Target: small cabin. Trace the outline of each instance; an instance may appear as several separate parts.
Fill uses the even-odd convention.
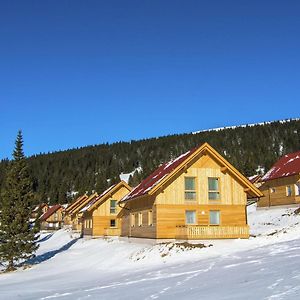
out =
[[[124,181],[122,181],[117,184],[113,185],[110,187],[97,197],[94,198],[83,207],[80,211],[82,213],[83,233],[84,236],[98,237],[101,236],[119,236],[121,227],[121,220],[117,216],[121,208],[116,204],[133,189]]]
[[[249,238],[249,227],[247,223],[246,207],[247,197],[257,198],[263,195],[253,184],[207,143],[206,143],[181,155],[175,159],[163,164],[120,201],[119,205],[123,207],[119,214],[122,219],[121,236],[128,237],[162,239],[204,239]]]
[[[94,193],[89,196],[85,195],[73,206],[73,208],[68,211],[68,215],[70,219],[70,222],[72,226],[72,230],[76,232],[80,232],[82,233],[83,228],[83,224],[82,220],[83,212],[81,212],[81,209],[86,206],[89,202],[93,201],[98,197],[98,193]]]
[[[34,220],[39,216],[39,214],[43,215],[43,213],[44,215],[49,208],[49,205],[45,203],[43,203],[38,205],[33,209],[33,210],[31,214],[31,219]]]
[[[57,230],[61,228],[63,223],[63,213],[64,209],[61,205],[57,204],[57,205],[50,206],[49,208],[40,218],[41,229],[44,230]]]
[[[262,177],[263,185],[259,187],[260,191],[265,195],[258,201],[258,207],[267,207],[283,205],[291,205],[300,204],[300,151],[291,153],[285,155],[278,160],[266,174]]]
[[[78,206],[85,201],[89,197],[85,194],[81,196],[80,196],[77,198],[71,203],[66,207],[64,217],[64,225],[66,225],[71,226],[72,224],[71,215],[73,210],[75,210],[77,206]]]

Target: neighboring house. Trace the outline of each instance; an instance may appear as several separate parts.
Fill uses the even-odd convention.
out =
[[[64,210],[62,206],[58,204],[56,205],[50,206],[48,210],[40,217],[41,229],[43,230],[48,229],[52,230],[56,230],[62,227],[63,221],[63,212]]]
[[[281,205],[285,205],[296,204],[300,203],[300,151],[296,152],[290,153],[280,158],[267,173],[263,176],[262,181],[264,182],[260,189],[264,196],[260,199],[258,203],[258,207],[265,207]]]
[[[119,214],[122,219],[121,236],[162,239],[203,239],[226,238],[249,238],[249,228],[247,224],[246,207],[247,197],[261,197],[262,193],[245,177],[238,171],[215,150],[206,143],[162,165],[120,201],[119,205],[124,207]]]
[[[83,214],[81,211],[82,208],[86,206],[89,202],[93,201],[94,199],[98,197],[98,195],[97,193],[93,193],[92,195],[84,197],[73,207],[73,209],[68,212],[69,215],[71,220],[72,230],[78,232],[82,232],[83,230],[82,216]]]
[[[88,196],[85,194],[76,199],[66,207],[64,217],[64,225],[72,225],[71,214],[73,210],[87,199],[88,199]]]
[[[46,213],[46,212],[49,208],[48,204],[44,203],[37,205],[32,212],[31,217],[32,220],[34,221],[38,217],[39,213],[42,215]]]
[[[253,184],[258,188],[262,185],[263,181],[262,183],[262,176],[260,175],[254,175],[250,177],[248,177],[249,181]]]
[[[249,177],[248,176],[249,181],[253,184],[258,188],[263,184],[262,180],[262,176],[260,175],[254,175]],[[252,204],[257,203],[260,198],[248,198],[247,201],[247,205],[251,205]]]
[[[86,236],[98,237],[101,236],[116,236],[120,235],[120,230],[121,220],[117,218],[120,208],[117,204],[119,200],[120,200],[133,189],[124,181],[122,181],[117,184],[113,185],[97,197],[94,198],[85,205],[80,211],[84,215],[82,216],[83,228],[83,235]]]

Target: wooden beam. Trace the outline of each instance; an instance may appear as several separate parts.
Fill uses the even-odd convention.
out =
[[[252,189],[249,188],[246,188],[245,187],[244,192],[248,192]]]
[[[221,169],[222,174],[223,173],[227,172],[228,168],[226,166],[222,166]]]

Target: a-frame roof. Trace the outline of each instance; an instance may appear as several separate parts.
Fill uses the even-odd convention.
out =
[[[96,193],[94,193],[87,198],[80,202],[79,205],[75,206],[77,207],[75,208],[71,211],[72,216],[74,214],[76,214],[88,203],[94,199],[98,197],[98,194]]]
[[[70,204],[68,206],[65,211],[67,212],[65,213],[71,213],[71,211],[77,207],[81,202],[88,198],[89,197],[85,194],[81,196],[80,196],[74,201]]]
[[[54,213],[61,208],[62,208],[62,206],[58,204],[56,205],[54,205],[49,208],[40,218],[41,221],[45,221]]]
[[[295,152],[287,154],[280,158],[264,176],[263,175],[262,181],[267,181],[275,179],[294,175],[296,174],[300,174],[300,151]]]
[[[179,172],[184,170],[191,161],[196,157],[200,155],[209,154],[224,168],[239,180],[245,188],[249,197],[262,197],[263,195],[250,181],[235,168],[212,147],[207,143],[205,143],[200,146],[193,149],[181,155],[175,159],[163,164],[150,175],[145,179],[135,188],[127,195],[120,201],[123,202],[131,200],[145,195],[152,195],[156,192],[170,180],[174,176]]]
[[[85,205],[80,211],[81,212],[91,211],[96,208],[100,204],[107,200],[109,198],[122,187],[125,187],[130,192],[132,189],[126,182],[122,180],[117,184],[115,184],[111,186],[106,190],[99,195],[98,197],[94,198]]]

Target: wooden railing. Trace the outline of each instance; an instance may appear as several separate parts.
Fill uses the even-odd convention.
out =
[[[176,238],[179,239],[220,239],[241,238],[249,238],[249,225],[239,226],[212,226],[190,225],[183,225],[181,226],[176,226]]]
[[[104,235],[107,236],[120,236],[121,232],[120,228],[105,228],[104,231]]]

